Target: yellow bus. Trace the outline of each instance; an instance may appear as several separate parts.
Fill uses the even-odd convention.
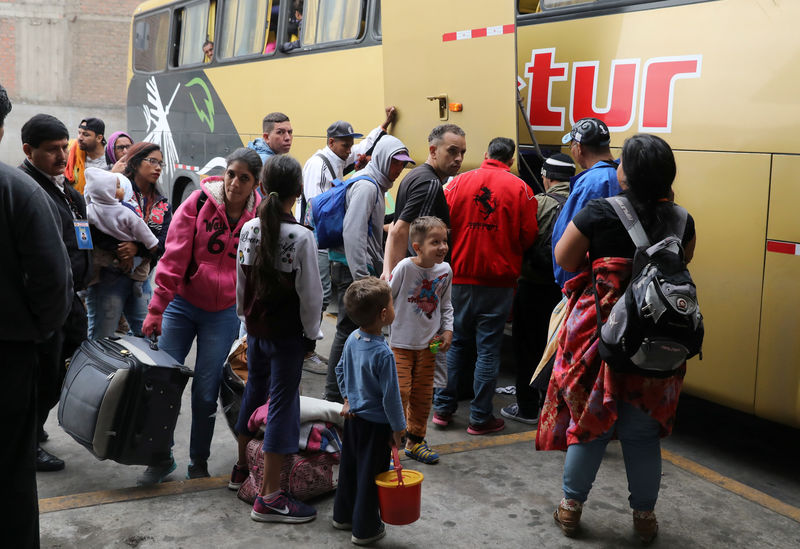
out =
[[[689,364],[685,390],[703,398],[800,428],[800,339],[793,336],[800,326],[800,223],[795,222],[794,199],[800,199],[798,141],[800,102],[796,99],[793,61],[800,49],[793,26],[800,17],[800,3],[790,0],[307,0],[151,0],[139,6],[132,21],[127,123],[135,138],[162,143],[168,163],[162,186],[176,205],[203,173],[213,173],[227,152],[261,135],[261,118],[271,110],[288,113],[296,134],[291,154],[303,162],[324,144],[324,130],[333,120],[346,119],[360,132],[378,125],[385,105],[397,105],[399,116],[393,132],[408,145],[413,157],[422,162],[427,154],[426,137],[431,128],[445,119],[466,129],[468,145],[465,170],[478,166],[489,139],[499,135],[517,138],[523,158],[536,169],[536,146],[546,154],[561,149],[561,136],[582,116],[595,116],[607,122],[617,151],[626,137],[638,132],[658,133],[672,145],[678,160],[676,199],[695,216],[699,241],[692,268],[707,325],[703,360]],[[201,47],[207,38],[216,44],[213,59],[204,58]],[[294,10],[299,6],[302,18],[295,38]],[[520,175],[534,183],[523,166]]]

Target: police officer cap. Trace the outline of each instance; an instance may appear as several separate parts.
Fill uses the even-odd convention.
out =
[[[579,143],[592,146],[607,146],[610,142],[610,133],[606,124],[602,121],[596,118],[585,118],[580,120],[575,124],[570,132],[563,136],[562,143],[567,144],[573,140]]]

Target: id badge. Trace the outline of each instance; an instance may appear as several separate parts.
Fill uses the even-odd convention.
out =
[[[74,220],[73,223],[76,234],[78,247],[81,250],[92,250],[93,248],[89,223],[87,220]]]

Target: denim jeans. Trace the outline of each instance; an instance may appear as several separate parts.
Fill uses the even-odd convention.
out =
[[[247,356],[248,376],[235,429],[236,433],[254,437],[256,433],[249,430],[248,422],[253,412],[269,400],[267,421],[262,449],[266,452],[282,454],[296,453],[298,449],[300,422],[299,386],[301,378],[304,349],[303,339],[299,333],[294,337],[288,337],[274,340],[251,336],[247,338]]]
[[[493,400],[500,363],[500,355],[505,324],[512,306],[514,292],[513,288],[484,287],[475,285],[453,284],[451,298],[454,311],[454,334],[452,343],[447,353],[447,387],[435,393],[434,408],[437,412],[453,413],[457,407],[457,396],[459,376],[464,368],[465,363],[472,355],[471,349],[477,349],[473,387],[475,395],[471,403],[470,414],[470,421],[473,425],[484,423],[493,417]]]
[[[142,336],[142,325],[147,313],[147,309],[152,293],[152,287],[149,279],[144,281],[142,285],[142,297],[134,296],[133,285],[137,282],[124,275],[115,276],[109,272],[101,274],[100,281],[88,288],[86,292],[86,303],[88,315],[88,339],[96,339],[113,336],[118,326],[121,315],[124,313],[132,334]]]
[[[196,307],[177,294],[163,313],[162,326],[162,335],[158,343],[160,348],[168,353],[176,360],[183,364],[193,342],[197,336],[197,349],[191,393],[192,407],[192,417],[190,447],[190,457],[192,461],[206,461],[210,454],[210,447],[214,429],[217,405],[224,363],[230,351],[231,346],[237,335],[240,322],[236,314],[235,305],[221,311],[211,312]]]
[[[324,398],[331,401],[342,400],[335,374],[335,368],[341,357],[344,345],[349,335],[358,327],[353,320],[347,316],[344,301],[344,294],[353,281],[351,273],[348,266],[336,261],[330,261],[331,283],[336,286],[338,310],[337,317],[336,332],[329,356]]]
[[[657,421],[641,410],[626,402],[618,402],[618,419],[614,426],[608,431],[592,441],[570,445],[567,450],[563,475],[563,490],[565,498],[585,502],[593,483],[605,452],[606,447],[615,430],[620,440],[627,475],[630,507],[634,510],[649,511],[654,509],[659,493],[661,474],[660,426]]]

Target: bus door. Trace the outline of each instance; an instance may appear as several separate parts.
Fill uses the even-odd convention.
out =
[[[759,416],[800,428],[800,329],[800,245],[800,226],[797,222],[797,205],[800,200],[800,188],[797,184],[797,175],[800,171],[800,156],[776,154],[772,158],[767,234],[758,354],[755,402],[755,413]]]
[[[456,2],[433,2],[425,0],[384,1],[382,5],[382,34],[384,93],[386,105],[395,105],[398,109],[398,118],[393,133],[403,141],[418,164],[425,161],[428,155],[427,136],[436,125],[448,123],[456,124],[466,132],[467,152],[462,166],[462,172],[480,166],[490,138],[503,136],[517,141],[515,2],[511,0],[460,0]]]

